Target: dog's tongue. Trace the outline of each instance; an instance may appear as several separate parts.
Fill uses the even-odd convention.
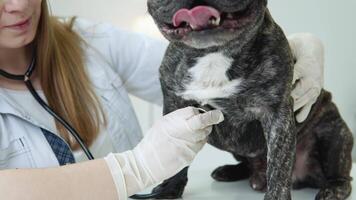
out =
[[[181,9],[177,11],[173,17],[173,25],[176,27],[180,26],[181,23],[185,22],[189,24],[194,30],[197,30],[205,28],[209,26],[209,20],[213,17],[218,20],[220,20],[220,12],[213,8],[208,6],[197,6],[190,10],[186,9]]]

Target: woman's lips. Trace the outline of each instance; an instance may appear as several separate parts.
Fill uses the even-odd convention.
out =
[[[30,18],[28,19],[15,24],[7,26],[4,27],[10,29],[11,29],[19,31],[26,31],[28,28],[30,24]]]

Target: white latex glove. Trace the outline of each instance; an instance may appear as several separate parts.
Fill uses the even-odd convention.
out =
[[[307,33],[297,33],[299,34],[294,34],[288,37],[289,43],[293,54],[296,61],[294,68],[294,73],[293,84],[295,84],[295,88],[292,92],[292,96],[294,100],[294,112],[298,111],[296,114],[296,118],[297,122],[301,123],[307,118],[312,106],[316,101],[323,87],[324,83],[324,48],[321,40],[311,34]]]
[[[221,111],[216,110],[200,114],[198,108],[188,107],[171,113],[158,120],[146,134],[142,141],[131,151],[117,154],[109,154],[105,159],[109,167],[114,179],[116,185],[120,200],[126,199],[127,197],[140,191],[147,187],[160,182],[172,176],[190,164],[196,155],[207,141],[207,137],[210,133],[212,129],[212,125],[222,122],[224,118]]]

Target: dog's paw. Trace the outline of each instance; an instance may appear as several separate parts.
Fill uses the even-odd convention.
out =
[[[249,181],[250,181],[250,185],[253,190],[258,191],[265,192],[267,189],[267,184],[266,173],[264,172],[257,172],[252,174]]]
[[[164,182],[153,189],[152,193],[157,194],[157,196],[155,196],[155,199],[177,199],[182,197],[185,187],[187,183],[187,179],[183,180],[183,179],[169,179],[165,181]]]
[[[135,199],[178,199],[182,197],[184,190],[188,180],[187,175],[187,167],[180,172],[174,176],[164,181],[160,184],[154,188],[150,194],[139,194],[131,196],[130,198]]]
[[[348,181],[345,182],[331,185],[320,190],[315,199],[316,200],[345,200],[351,193],[351,183]]]
[[[224,182],[229,182],[247,179],[250,175],[250,171],[247,165],[247,164],[243,163],[243,162],[236,165],[227,165],[219,167],[214,170],[211,175],[214,180]]]

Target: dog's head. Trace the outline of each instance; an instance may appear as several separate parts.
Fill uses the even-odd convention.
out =
[[[243,37],[247,34],[257,30],[263,20],[266,10],[267,0],[148,0],[148,6],[149,12],[153,17],[163,35],[171,42],[181,42],[191,47],[201,49],[216,46],[221,46]]]

